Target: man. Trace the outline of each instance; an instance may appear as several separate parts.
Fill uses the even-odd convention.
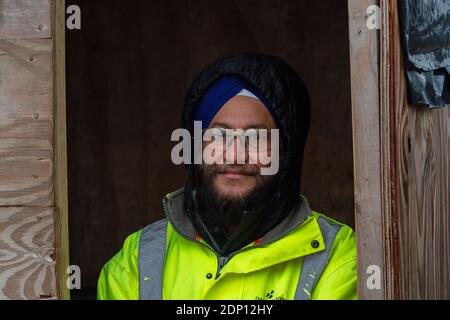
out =
[[[98,299],[352,299],[356,299],[356,249],[354,232],[350,228],[310,209],[306,199],[300,195],[300,178],[303,152],[309,127],[310,105],[307,91],[297,73],[286,63],[276,57],[260,54],[239,54],[220,59],[202,71],[193,83],[186,97],[182,118],[183,127],[193,133],[196,121],[200,121],[204,130],[225,133],[234,132],[230,139],[207,139],[202,142],[203,150],[212,145],[225,147],[213,150],[211,157],[214,161],[187,164],[187,181],[184,188],[167,195],[163,201],[166,217],[131,235],[127,238],[121,251],[106,264],[101,273],[98,286]],[[271,175],[261,173],[275,162],[279,162]],[[263,151],[271,156],[271,163],[261,161]],[[257,148],[251,146],[246,138],[256,137]],[[197,153],[192,147],[192,158]]]

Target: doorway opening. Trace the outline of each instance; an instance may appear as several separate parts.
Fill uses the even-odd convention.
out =
[[[182,186],[185,179],[184,168],[173,164],[170,158],[172,131],[179,127],[183,99],[192,80],[208,64],[219,57],[233,53],[253,51],[276,55],[291,64],[304,80],[310,93],[312,106],[311,125],[303,166],[302,191],[313,209],[354,227],[354,194],[348,18],[347,1],[326,0],[315,2],[310,1],[202,0],[194,2],[183,0],[131,1],[114,1],[107,4],[99,1],[75,0],[66,3],[79,5],[82,13],[82,29],[66,31],[67,116],[70,264],[81,266],[82,290],[72,290],[72,299],[95,299],[96,284],[101,268],[120,248],[126,236],[163,217],[161,201],[164,195]]]

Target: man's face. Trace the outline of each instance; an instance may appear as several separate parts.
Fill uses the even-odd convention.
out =
[[[203,164],[201,170],[202,180],[213,187],[218,197],[222,199],[239,200],[245,199],[251,192],[256,190],[261,187],[273,177],[260,175],[260,170],[263,166],[257,159],[256,164],[250,164],[249,158],[256,156],[249,149],[244,147],[239,148],[237,144],[242,143],[236,138],[218,156],[223,156],[223,164]],[[244,96],[235,96],[224,105],[215,116],[211,122],[209,128],[242,129],[242,130],[255,129],[277,129],[274,119],[266,108],[259,100]],[[227,151],[233,150],[233,164],[227,164],[226,160],[227,156]],[[237,164],[238,157],[245,157],[245,164]],[[208,144],[204,143],[204,147]]]

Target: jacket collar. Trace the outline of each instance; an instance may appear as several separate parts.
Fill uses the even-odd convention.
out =
[[[276,261],[280,262],[319,251],[324,249],[322,234],[318,225],[312,214],[309,204],[304,196],[300,196],[299,201],[290,214],[285,217],[280,223],[268,232],[260,239],[256,242],[249,244],[245,247],[237,251],[241,254],[245,254],[248,249],[255,247],[260,247],[264,248],[265,253],[260,256],[261,261],[255,265],[261,266],[267,257],[268,250],[272,250],[278,247],[277,252],[270,261],[271,266]],[[194,241],[197,239],[197,232],[183,208],[184,188],[178,190],[166,195],[163,200],[164,211],[174,230],[182,237]],[[316,249],[310,245],[313,240],[319,241],[319,245]],[[258,255],[252,250],[252,260],[258,259]],[[280,255],[279,247],[283,247],[283,254]],[[297,229],[303,230],[301,232],[291,232]],[[245,270],[251,270],[246,266]],[[285,246],[289,241],[290,245]]]

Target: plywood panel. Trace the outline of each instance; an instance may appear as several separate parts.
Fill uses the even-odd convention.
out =
[[[0,0],[0,39],[29,38],[49,38],[51,33],[51,19],[50,0]]]
[[[52,178],[53,163],[49,155],[51,152],[51,146],[45,145],[37,145],[30,147],[20,141],[9,140],[5,142],[0,139],[0,202],[1,206],[13,206],[17,205],[38,206],[49,206],[52,202]],[[2,148],[10,141],[14,144],[14,148]]]
[[[0,40],[0,182],[0,206],[17,206],[21,205],[44,206],[52,206],[53,198],[52,176],[53,164],[52,144],[53,136],[53,78],[51,70],[52,66],[52,40]]]
[[[52,40],[0,40],[0,111],[2,115],[0,122],[0,138],[15,138],[52,139],[52,118],[53,114],[52,93]]]
[[[47,0],[0,0],[0,299],[54,299],[57,295],[55,260],[61,253],[55,251],[54,194],[54,143],[53,139],[54,121],[54,63],[51,21],[53,1]],[[62,221],[59,213],[57,227]],[[57,230],[58,235],[62,232],[60,226]]]
[[[53,240],[54,233],[53,218],[53,210],[49,208],[13,207],[4,208],[0,209],[0,299],[48,299],[56,296],[56,288]]]

